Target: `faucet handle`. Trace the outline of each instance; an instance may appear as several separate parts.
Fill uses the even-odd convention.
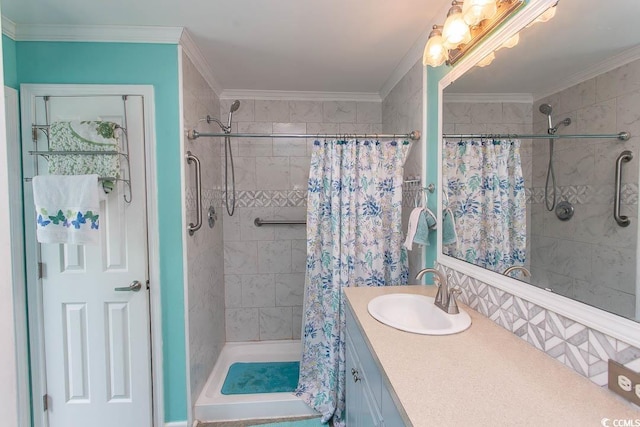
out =
[[[448,302],[446,310],[448,314],[458,314],[459,310],[456,299],[456,295],[458,295],[462,293],[462,291],[457,287],[449,289],[449,293]]]

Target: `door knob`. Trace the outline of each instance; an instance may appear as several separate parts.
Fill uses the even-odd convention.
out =
[[[142,286],[141,282],[134,280],[129,286],[125,287],[118,287],[113,290],[118,291],[131,291],[136,292],[140,291],[140,290]]]

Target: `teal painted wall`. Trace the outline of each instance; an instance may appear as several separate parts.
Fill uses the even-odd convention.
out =
[[[155,98],[156,148],[159,192],[158,201],[160,236],[160,284],[162,307],[163,365],[165,421],[181,421],[187,419],[187,408],[185,339],[182,250],[182,235],[181,198],[178,57],[177,45],[155,44],[56,42],[16,42],[17,83],[92,84],[140,84],[153,85]]]
[[[14,89],[18,89],[17,67],[16,60],[16,42],[12,39],[3,34],[2,37],[2,48],[3,66],[4,84]]]
[[[427,182],[438,183],[438,175],[437,171],[438,161],[438,104],[439,100],[438,91],[438,83],[451,69],[446,66],[442,66],[435,68],[431,67],[427,67],[427,104],[426,109],[427,119],[426,142],[427,151],[426,160]],[[425,267],[433,267],[437,256],[437,240],[439,237],[439,231],[436,233],[430,233],[430,246],[426,247]],[[435,213],[437,208],[437,197],[430,197],[429,202],[429,206]],[[442,190],[437,187],[437,191]]]

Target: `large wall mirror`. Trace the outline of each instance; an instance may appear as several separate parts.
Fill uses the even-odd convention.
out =
[[[520,280],[522,286],[534,286],[636,321],[640,321],[638,258],[638,185],[640,166],[640,26],[637,22],[640,10],[637,0],[619,0],[613,3],[596,0],[560,0],[552,20],[523,27],[518,34],[519,42],[515,47],[498,49],[490,65],[471,67],[443,90],[441,121],[443,206],[452,210],[451,223],[443,213],[442,253],[482,268]],[[630,139],[622,140],[614,137],[621,132],[630,132]]]

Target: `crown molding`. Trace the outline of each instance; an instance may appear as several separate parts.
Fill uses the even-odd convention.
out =
[[[533,94],[536,101],[547,96],[551,95],[615,69],[634,61],[640,59],[640,45],[639,45],[622,52],[610,58],[608,58],[589,67],[562,80],[555,85],[547,88],[542,92]]]
[[[2,33],[13,40],[15,40],[16,36],[16,26],[15,22],[14,22],[2,15],[1,18]]]
[[[443,102],[448,103],[505,103],[503,102],[512,103],[522,103],[533,104],[533,95],[529,93],[448,93],[443,93]]]
[[[216,94],[220,98],[223,91],[221,86],[215,78],[209,64],[188,31],[185,28],[182,32],[179,42],[183,49],[183,51],[191,61],[210,87]]]
[[[219,99],[246,99],[269,100],[283,100],[306,101],[348,101],[371,102],[381,102],[382,100],[378,93],[358,92],[330,92],[308,91],[286,91],[264,90],[223,90]]]
[[[15,24],[15,41],[56,41],[79,42],[104,42],[137,43],[178,44],[183,31],[183,27],[117,26],[75,25],[52,25],[30,24]]]
[[[423,52],[433,25],[442,25],[442,24],[446,18],[447,12],[451,6],[448,2],[445,6],[434,15],[434,19],[440,19],[440,22],[435,21],[431,22],[421,34],[409,50],[405,55],[389,77],[385,82],[380,90],[380,97],[383,101],[393,89],[417,62],[422,60]]]

